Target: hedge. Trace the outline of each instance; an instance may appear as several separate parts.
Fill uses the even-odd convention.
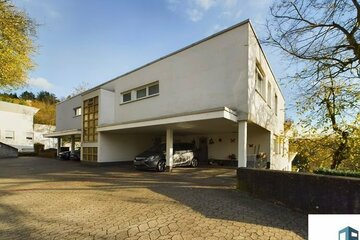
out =
[[[316,174],[326,175],[339,176],[344,176],[351,177],[360,178],[360,172],[355,171],[343,170],[337,170],[321,168],[313,171]]]

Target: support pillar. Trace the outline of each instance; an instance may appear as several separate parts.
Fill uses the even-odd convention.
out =
[[[173,163],[173,129],[169,128],[166,131],[166,166],[168,171],[170,172],[172,171]]]
[[[58,156],[61,151],[61,137],[58,137],[57,140],[57,154]]]
[[[71,135],[71,153],[74,153],[75,149],[75,136],[73,135]]]
[[[239,121],[238,124],[238,167],[246,167],[247,165],[247,121]]]

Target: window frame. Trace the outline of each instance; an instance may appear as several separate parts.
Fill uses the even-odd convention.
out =
[[[129,92],[122,93],[122,102],[125,103],[132,101],[132,96],[131,91]],[[127,95],[129,95],[130,99],[129,97],[129,100],[126,100],[125,102],[124,97]]]
[[[136,100],[144,98],[148,96],[147,91],[148,93],[147,88],[148,87],[141,87],[143,88],[139,88],[135,90],[136,92]],[[144,92],[144,95],[143,96],[139,96],[139,92],[141,92],[139,91]]]
[[[255,88],[256,92],[258,92],[262,97],[265,101],[265,97],[267,97],[263,95],[265,95],[266,80],[266,76],[259,62],[256,63],[255,76]],[[260,82],[260,87],[259,85]],[[259,77],[260,75],[260,79]]]
[[[158,81],[157,83],[150,85],[147,87],[148,91],[148,96],[151,96],[159,94],[159,90],[160,90]],[[150,88],[155,87],[157,86],[157,92],[151,94],[150,92]]]
[[[74,117],[77,117],[82,116],[82,109],[80,105],[79,107],[75,107],[74,110]],[[78,110],[80,110],[80,113],[78,113]]]

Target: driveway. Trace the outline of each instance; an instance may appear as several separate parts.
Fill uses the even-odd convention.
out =
[[[0,159],[0,239],[305,239],[307,234],[307,216],[267,202],[252,198],[235,189],[235,170],[223,168],[176,169],[173,173],[140,172],[127,167],[94,167],[84,166],[77,162],[63,162],[51,159],[24,157],[15,159]]]

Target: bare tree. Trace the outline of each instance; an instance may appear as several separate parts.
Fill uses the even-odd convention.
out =
[[[266,43],[280,49],[295,63],[297,67],[294,73],[288,77],[291,83],[296,83],[300,91],[297,104],[298,110],[303,116],[303,123],[322,129],[324,133],[333,134],[337,139],[332,156],[331,168],[337,168],[348,156],[349,149],[348,142],[353,128],[349,128],[349,123],[354,120],[359,113],[360,97],[359,83],[360,71],[360,3],[356,0],[283,0],[275,2],[270,9],[271,17],[267,22],[268,36]]]

